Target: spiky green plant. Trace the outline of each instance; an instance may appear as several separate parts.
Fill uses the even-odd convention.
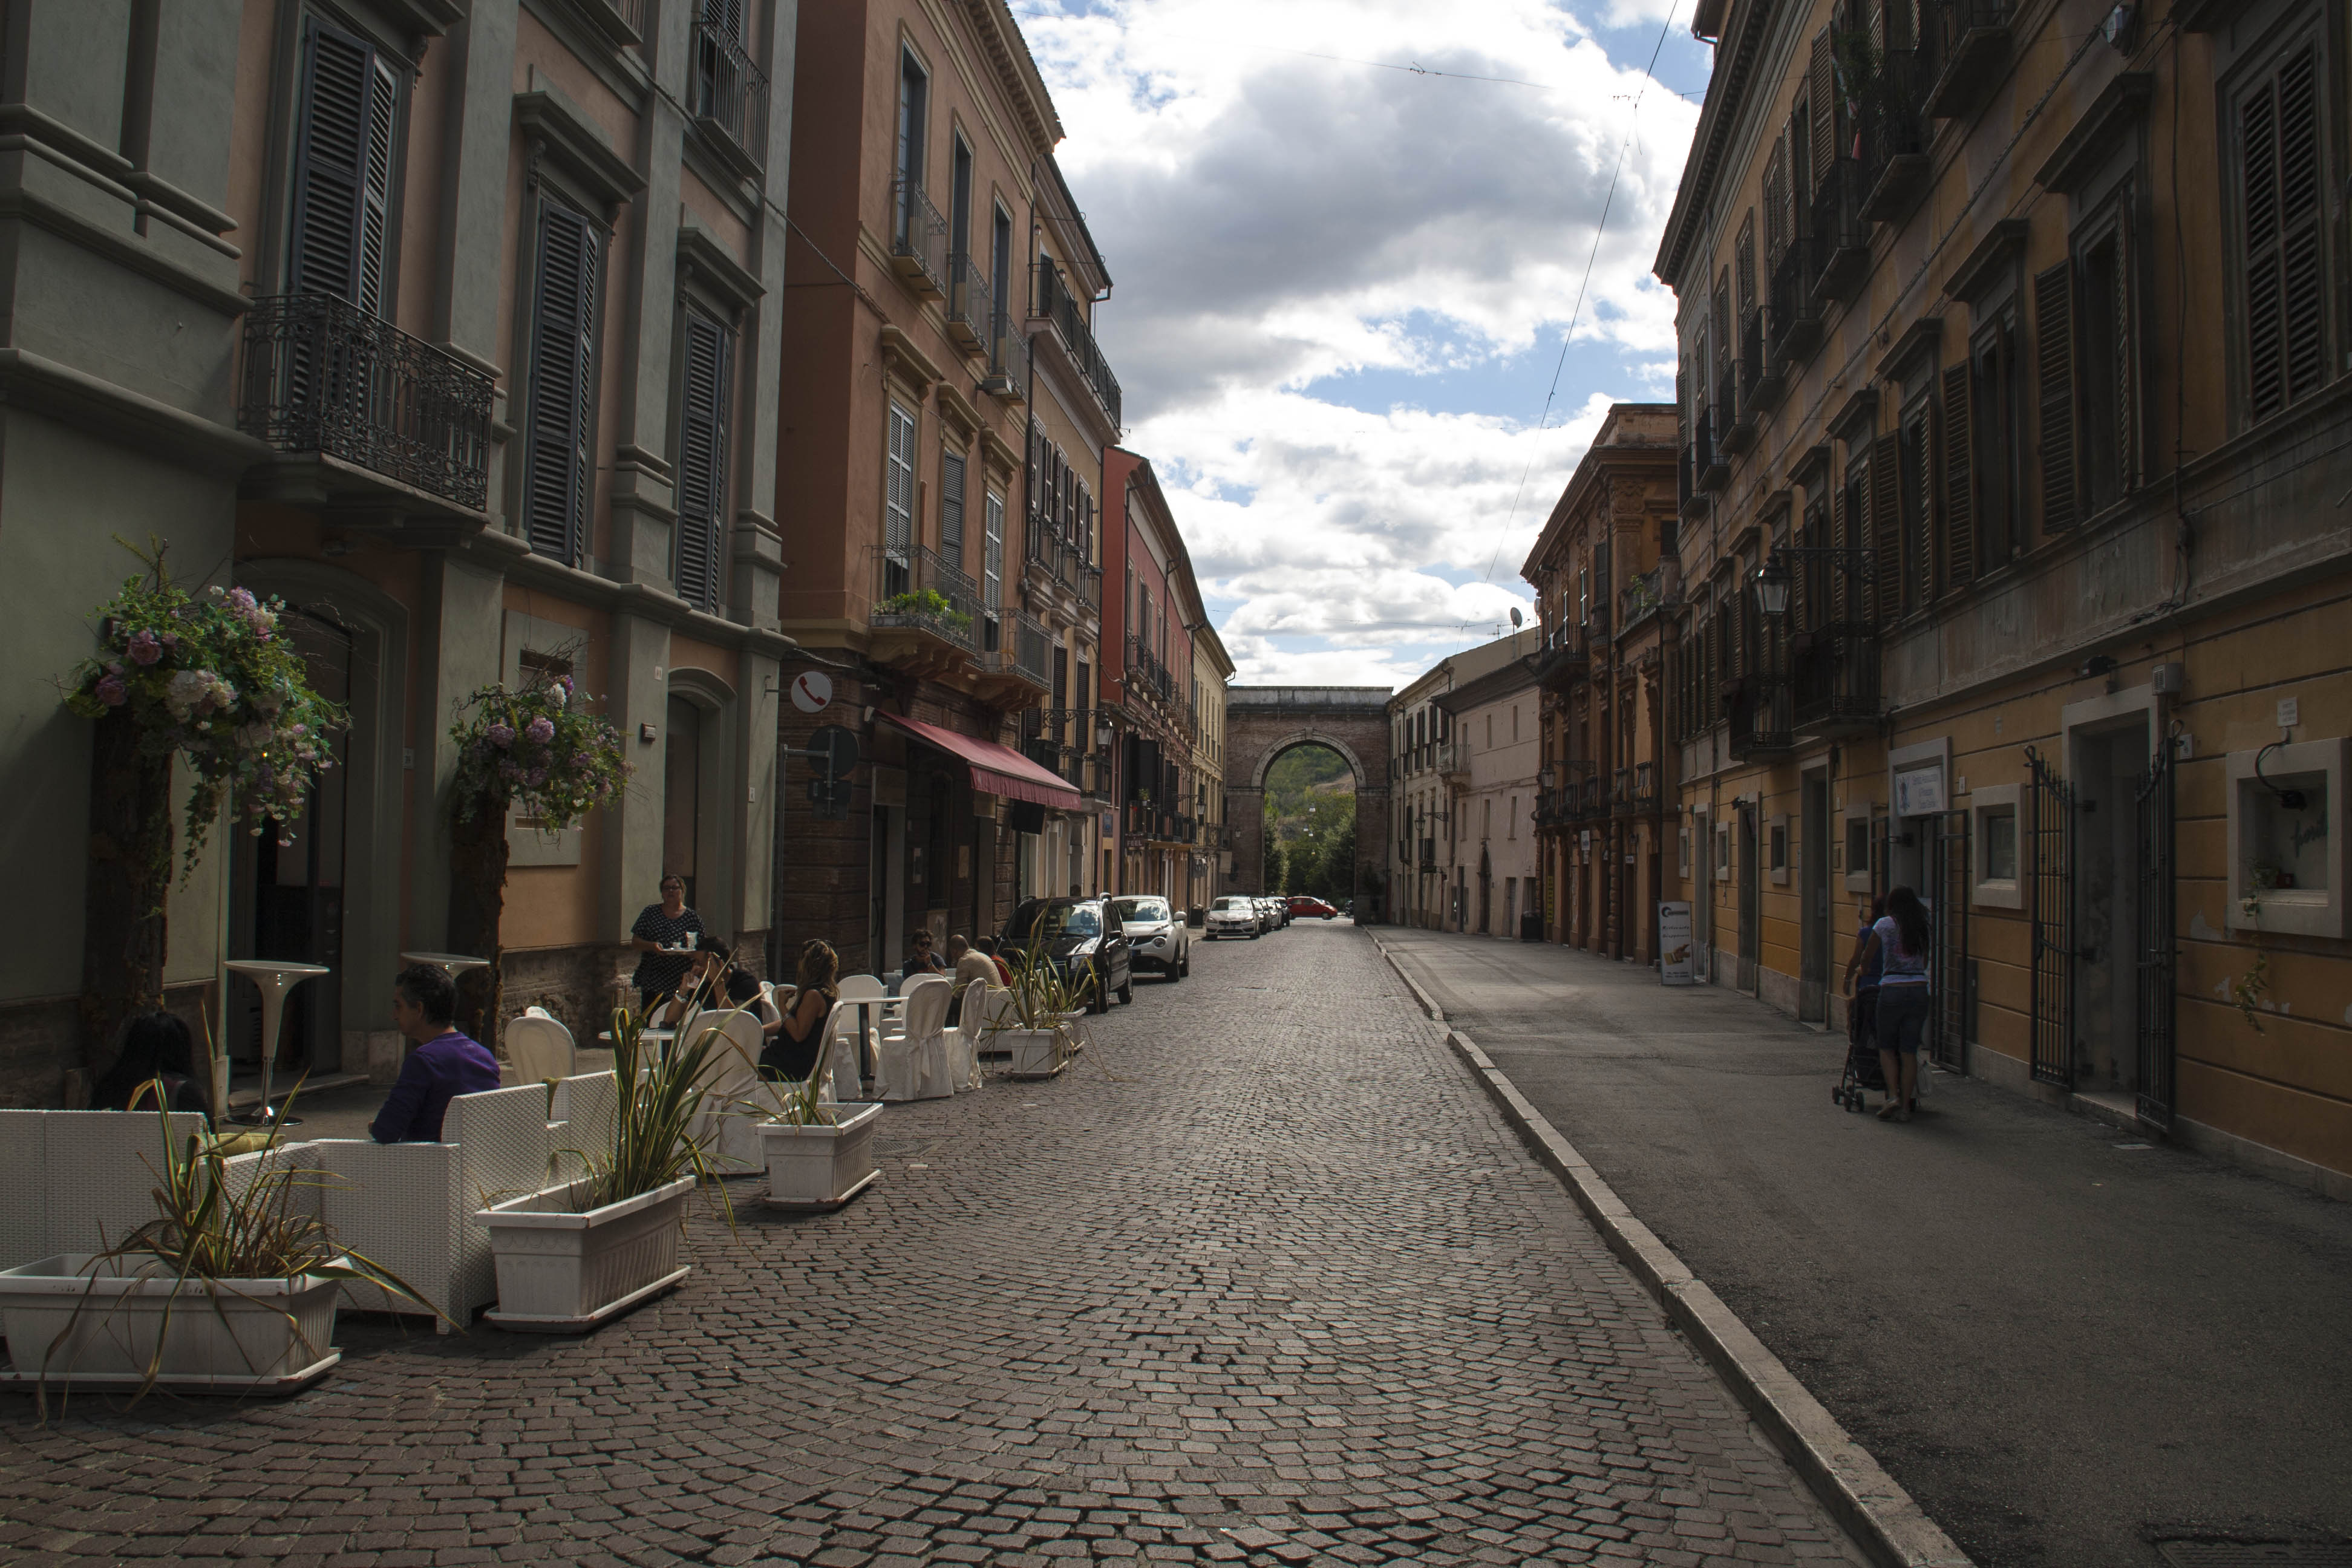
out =
[[[1096,976],[1089,966],[1075,980],[1037,944],[1007,954],[1006,964],[1012,971],[1012,1008],[991,1018],[985,1032],[990,1040],[1008,1032],[1036,1032],[1053,1035],[1055,1058],[1058,1063],[1075,1054],[1076,1041],[1069,1016],[1085,1012],[1096,995]]]
[[[646,1021],[625,1007],[615,1010],[612,1018],[617,1096],[612,1142],[609,1149],[578,1152],[588,1171],[585,1208],[601,1207],[656,1190],[688,1174],[716,1180],[705,1143],[691,1132],[706,1094],[698,1080],[724,1036],[713,1026],[690,1041],[674,1038],[666,1053],[644,1049]]]
[[[159,1078],[149,1086],[157,1109],[163,1166],[148,1165],[160,1184],[151,1191],[158,1215],[92,1258],[86,1266],[90,1281],[67,1326],[45,1351],[37,1393],[40,1419],[47,1418],[47,1385],[50,1360],[67,1344],[94,1303],[93,1293],[100,1275],[146,1281],[170,1279],[175,1288],[160,1315],[154,1350],[131,1403],[134,1406],[158,1382],[170,1321],[186,1285],[197,1284],[211,1310],[226,1318],[227,1299],[257,1300],[236,1289],[236,1281],[311,1279],[374,1286],[443,1314],[392,1270],[340,1245],[326,1222],[292,1205],[298,1190],[324,1185],[323,1173],[268,1160],[242,1187],[228,1172],[229,1144],[206,1135],[173,1136],[165,1087]],[[323,1357],[327,1347],[310,1345],[293,1316],[281,1310],[312,1362]],[[281,1122],[299,1094],[299,1082],[280,1109]]]

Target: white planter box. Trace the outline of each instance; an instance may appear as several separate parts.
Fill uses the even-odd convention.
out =
[[[576,1209],[588,1191],[586,1181],[562,1184],[476,1212],[473,1219],[488,1229],[498,1280],[498,1309],[485,1315],[490,1321],[513,1331],[561,1333],[587,1332],[682,1280],[691,1268],[678,1263],[684,1205],[696,1182],[688,1175],[647,1194],[583,1213]]]
[[[93,1254],[58,1254],[0,1273],[0,1327],[7,1340],[12,1371],[0,1383],[26,1389],[42,1381],[46,1362],[47,1384],[132,1387],[143,1383],[162,1341],[158,1385],[182,1391],[287,1394],[309,1385],[339,1363],[340,1353],[331,1348],[341,1282],[319,1277],[180,1283],[161,1265],[109,1263],[93,1278],[87,1274]]]
[[[1010,1051],[1009,1074],[1016,1079],[1035,1079],[1050,1078],[1063,1071],[1068,1065],[1067,1047],[1057,1044],[1060,1038],[1055,1032],[1045,1030],[1006,1030],[997,1037]]]
[[[840,1119],[835,1125],[796,1126],[770,1120],[758,1126],[768,1173],[767,1207],[828,1211],[846,1204],[879,1177],[873,1162],[872,1140],[884,1107],[877,1102],[832,1107]]]

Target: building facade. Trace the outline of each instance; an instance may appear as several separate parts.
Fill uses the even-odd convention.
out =
[[[1441,660],[1389,699],[1391,792],[1387,871],[1390,918],[1397,923],[1449,931],[1464,931],[1473,910],[1471,879],[1477,867],[1477,839],[1462,802],[1471,787],[1470,748],[1458,738],[1454,713],[1441,701],[1455,689],[1538,651],[1541,631],[1531,626]],[[1360,803],[1359,832],[1365,821]]]
[[[1123,448],[1111,447],[1106,458],[1105,573],[1111,590],[1102,620],[1106,696],[1118,718],[1117,891],[1163,894],[1181,907],[1192,908],[1197,860],[1202,858],[1206,787],[1195,760],[1202,696],[1198,689],[1193,637],[1207,627],[1183,541],[1149,461]]]
[[[2352,412],[2346,290],[2347,14],[2319,0],[2117,9],[2068,0],[1966,5],[1733,2],[1700,7],[1718,62],[1655,270],[1679,297],[1683,595],[1673,674],[1696,945],[1705,970],[1801,1017],[1832,1023],[1858,906],[1893,884],[1915,887],[1935,909],[1936,1057],[1948,1066],[2054,1097],[2340,1193],[2352,1189],[2352,1080],[2341,1071],[2351,995],[2340,774],[2352,713],[2339,605],[2352,557],[2340,513]]]
[[[1535,816],[1540,763],[1540,697],[1530,656],[1510,660],[1486,674],[1463,682],[1433,701],[1450,719],[1454,740],[1446,780],[1463,828],[1462,859],[1468,871],[1456,929],[1478,934],[1516,939],[1522,934],[1522,916],[1532,912],[1540,921],[1539,858]]]
[[[761,957],[769,915],[775,689],[789,645],[776,632],[775,430],[794,5],[707,16],[688,6],[202,1],[184,5],[13,6],[4,96],[28,153],[9,172],[5,510],[6,667],[16,671],[4,762],[20,825],[7,863],[44,896],[12,917],[0,969],[0,1094],[14,1103],[70,1104],[110,1046],[79,1038],[72,999],[83,982],[92,733],[40,679],[93,651],[87,615],[138,567],[105,539],[161,540],[184,579],[281,595],[313,684],[352,716],[291,846],[222,829],[170,902],[165,995],[217,1021],[234,1058],[258,1054],[253,990],[220,966],[251,956],[324,963],[289,1003],[280,1061],[324,1076],[397,1048],[383,1008],[402,952],[447,945],[453,720],[477,688],[566,669],[627,738],[635,776],[624,804],[555,838],[516,828],[501,934],[509,1005],[541,1003],[590,1036],[627,962],[626,931],[668,865],[686,872],[707,921]]]
[[[1542,849],[1541,907],[1547,939],[1645,964],[1657,958],[1657,902],[1666,896],[1663,858],[1675,836],[1675,767],[1666,744],[1665,658],[1682,589],[1675,554],[1677,415],[1673,405],[1622,404],[1613,405],[1551,513],[1521,572],[1534,588],[1544,644],[1535,661],[1544,701],[1545,786],[1537,817]]]
[[[1232,837],[1225,813],[1226,694],[1236,668],[1214,628],[1202,623],[1192,636],[1192,765],[1198,791],[1198,837],[1191,857],[1187,909],[1204,911],[1212,900],[1231,885],[1233,852]]]
[[[798,702],[782,722],[786,768],[810,786],[786,791],[788,863],[778,869],[782,921],[793,939],[825,937],[852,971],[896,968],[917,928],[935,936],[997,930],[1019,897],[1096,884],[1102,751],[1093,721],[1098,665],[1100,453],[1108,418],[1083,377],[1073,382],[1065,338],[1108,286],[1051,162],[1060,123],[1010,14],[999,0],[933,7],[899,0],[803,7],[798,30],[792,291],[781,416],[782,628],[816,658],[832,694],[818,710]],[[845,779],[826,779],[802,752],[829,727],[850,730],[862,759]],[[1055,291],[1072,255],[1084,280],[1075,293]]]

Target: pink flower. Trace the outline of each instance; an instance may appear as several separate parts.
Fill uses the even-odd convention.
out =
[[[141,666],[152,666],[162,658],[163,647],[152,632],[142,629],[131,638],[127,650],[130,658]]]
[[[509,747],[515,737],[515,731],[509,726],[503,723],[493,723],[486,731],[487,737],[494,746],[502,749]]]
[[[523,732],[534,743],[544,744],[552,739],[555,728],[548,717],[542,715],[534,719]]]
[[[127,700],[127,689],[119,675],[110,674],[96,684],[95,696],[110,707],[120,706]]]

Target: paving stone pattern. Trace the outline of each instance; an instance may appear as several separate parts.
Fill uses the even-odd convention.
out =
[[[447,1339],[346,1317],[343,1365],[321,1388],[286,1403],[150,1403],[126,1416],[90,1398],[44,1431],[23,1397],[0,1397],[0,1560],[21,1565],[97,1559],[394,1565],[491,1563],[904,1564],[1646,1563],[1662,1566],[1859,1560],[1484,1099],[1359,931],[1318,924],[1198,950],[1189,981],[1143,984],[1067,1076],[886,1111],[882,1182],[840,1215],[694,1222],[695,1271],[680,1291],[583,1341],[509,1336],[485,1324]]]

